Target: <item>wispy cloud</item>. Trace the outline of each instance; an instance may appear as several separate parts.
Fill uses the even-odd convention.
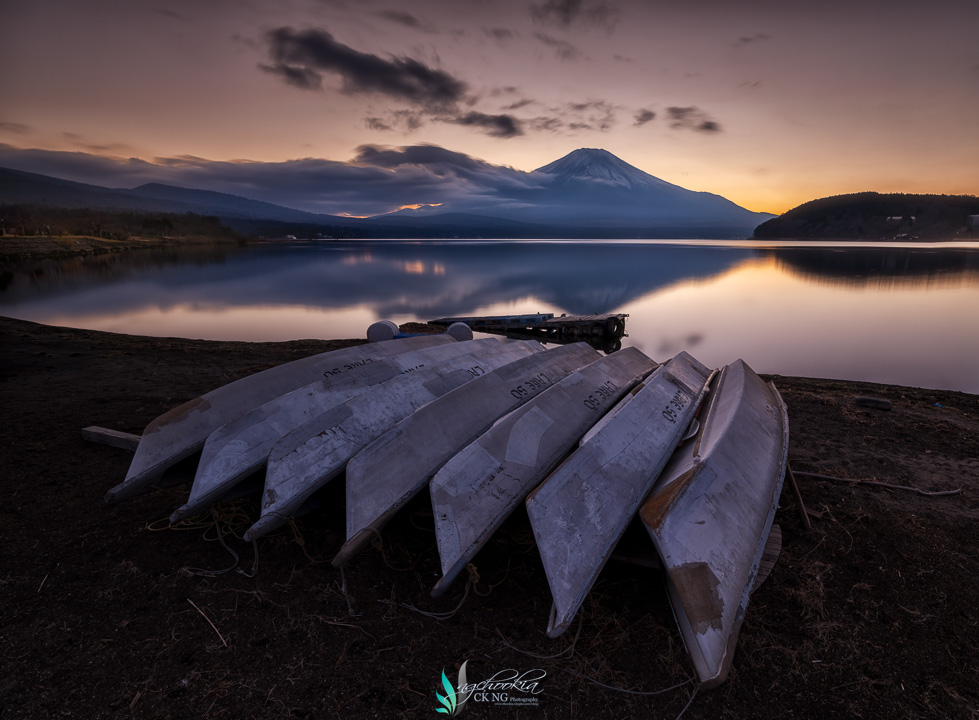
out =
[[[492,28],[484,28],[483,30],[484,34],[499,42],[506,42],[514,38],[516,34],[514,31],[506,28],[498,27],[494,27]]]
[[[435,27],[422,22],[415,16],[410,13],[398,10],[387,9],[375,12],[377,16],[408,28],[431,33],[437,33],[438,31]]]
[[[695,106],[681,107],[673,106],[666,109],[669,124],[672,129],[680,129],[706,133],[716,133],[722,130],[720,125],[705,113]]]
[[[539,32],[534,34],[534,37],[543,44],[553,49],[558,58],[565,61],[576,60],[580,58],[582,54],[578,48],[569,42]]]
[[[613,27],[619,9],[615,4],[601,0],[546,0],[546,2],[531,4],[531,15],[535,21],[545,24],[552,24],[562,27],[567,27],[575,23],[583,21],[607,27]]]
[[[638,127],[646,124],[651,121],[656,117],[656,113],[654,111],[647,109],[639,109],[634,115],[634,120],[633,125]]]
[[[0,121],[0,131],[18,134],[24,134],[30,132],[30,127],[25,124],[14,122]]]
[[[759,32],[746,36],[742,36],[734,43],[738,47],[743,47],[765,41],[769,40],[770,36],[764,33]]]
[[[491,137],[510,138],[524,134],[522,123],[511,115],[502,114],[493,115],[475,111],[471,111],[462,115],[450,118],[448,122],[460,125],[482,127]]]

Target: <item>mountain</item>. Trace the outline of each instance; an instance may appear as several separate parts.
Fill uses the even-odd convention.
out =
[[[904,240],[973,239],[979,236],[979,197],[967,195],[888,194],[866,192],[824,198],[807,202],[755,228],[754,237],[762,239],[787,238],[816,239],[891,240]]]
[[[669,189],[683,189],[668,183],[638,169],[605,150],[584,148],[576,150],[557,160],[534,171],[534,172],[554,176],[552,186],[557,186],[578,180],[593,181],[615,187],[627,188],[631,190]]]
[[[665,230],[678,231],[685,235],[700,233],[710,236],[747,236],[760,223],[770,218],[772,214],[751,212],[720,196],[708,193],[691,191],[664,181],[642,171],[602,149],[579,149],[556,161],[535,170],[533,175],[540,178],[543,189],[533,206],[512,215],[514,219],[552,224],[586,224],[595,227],[630,229],[641,235],[658,236]]]
[[[132,189],[116,189],[65,180],[23,171],[0,168],[0,201],[4,204],[32,204],[68,208],[79,208],[143,212],[190,213],[222,217],[298,223],[348,225],[357,224],[355,219],[306,212],[225,193],[184,188],[160,184],[148,184]]]
[[[367,237],[630,238],[746,237],[772,214],[751,212],[717,195],[687,190],[645,173],[603,149],[579,149],[530,173],[494,166],[485,176],[504,180],[471,191],[472,177],[453,174],[442,168],[427,168],[435,174],[470,183],[463,198],[363,219],[312,213],[226,193],[153,183],[130,189],[114,189],[0,168],[0,203],[139,212],[191,213],[216,217],[238,231],[264,235],[291,234],[307,237],[317,234]],[[465,157],[453,152],[446,156]],[[451,180],[440,187],[451,187]]]

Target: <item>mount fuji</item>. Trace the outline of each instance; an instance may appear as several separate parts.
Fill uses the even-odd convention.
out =
[[[688,190],[650,175],[602,149],[582,148],[529,173],[523,173],[523,182],[496,192],[450,214],[444,208],[425,208],[384,215],[384,223],[414,219],[437,223],[440,217],[459,225],[465,215],[477,215],[485,219],[545,226],[578,237],[743,237],[751,235],[755,227],[775,215],[750,211],[718,195]]]

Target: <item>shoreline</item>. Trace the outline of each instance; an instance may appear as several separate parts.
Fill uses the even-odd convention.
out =
[[[130,453],[81,440],[80,431],[89,424],[137,434],[157,415],[222,384],[286,361],[364,340],[321,340],[263,343],[158,338],[54,327],[0,317],[0,397],[3,403],[3,519],[0,529],[7,569],[0,583],[5,649],[0,662],[0,706],[10,718],[132,715],[139,717],[433,717],[440,675],[467,660],[474,681],[505,668],[546,670],[535,718],[675,717],[689,698],[689,687],[652,698],[609,691],[582,678],[586,676],[615,687],[647,692],[676,684],[690,672],[658,573],[610,561],[588,599],[574,633],[553,641],[545,636],[550,593],[524,517],[512,517],[475,559],[480,580],[464,599],[461,585],[436,602],[427,595],[439,568],[426,498],[414,503],[341,575],[328,563],[344,540],[342,481],[326,494],[327,506],[253,546],[238,537],[259,509],[252,500],[223,506],[218,516],[225,541],[249,573],[257,550],[257,574],[200,574],[201,569],[220,571],[234,562],[215,537],[213,517],[172,529],[165,520],[187,492],[186,485],[107,507],[102,495],[125,476]],[[697,697],[685,717],[754,716],[761,701],[780,714],[813,719],[835,714],[868,718],[962,717],[979,707],[971,663],[979,648],[979,558],[979,396],[961,392],[771,375],[790,411],[790,463],[797,473],[814,529],[803,529],[790,491],[784,490],[776,519],[783,531],[783,552],[767,582],[751,597],[729,682]],[[935,497],[802,476],[802,472],[935,490],[962,489],[957,495]],[[853,401],[864,394],[892,401],[890,411],[862,407]],[[459,611],[442,622],[405,607],[435,612]],[[494,708],[475,706],[472,717],[493,717]]]
[[[157,237],[130,237],[124,240],[91,236],[19,236],[5,235],[0,238],[0,262],[13,262],[52,259],[63,259],[137,250],[156,249],[179,247],[220,245],[235,246],[240,245],[241,241],[224,238],[196,236],[175,238]]]
[[[570,238],[561,240],[550,238],[431,238],[427,240],[415,238],[332,238],[288,240],[280,238],[248,238],[240,240],[215,237],[131,237],[123,240],[90,236],[5,236],[0,237],[0,262],[10,263],[32,261],[65,259],[151,249],[220,246],[234,247],[278,242],[299,243],[368,243],[431,242],[435,243],[538,242],[546,243],[555,242],[598,242],[612,244],[651,243],[679,243],[693,245],[712,243],[759,248],[778,247],[845,247],[866,248],[883,247],[934,249],[975,248],[979,243],[979,237],[958,238],[940,237],[917,239],[880,239],[876,240],[845,238],[762,238],[750,237],[735,239],[671,238],[590,238]]]

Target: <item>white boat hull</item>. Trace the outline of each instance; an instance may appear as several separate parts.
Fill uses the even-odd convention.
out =
[[[773,521],[786,468],[788,444],[788,421],[786,408],[773,384],[766,385],[741,359],[722,370],[699,434],[676,453],[640,510],[640,516],[660,556],[666,576],[673,611],[700,684],[709,687],[724,682],[729,672],[737,639]]]
[[[268,459],[261,518],[245,533],[245,539],[254,540],[286,522],[315,491],[341,473],[352,456],[372,440],[422,407],[500,367],[529,356],[544,355],[543,347],[534,340],[481,345],[475,350],[395,378],[361,393],[281,438],[273,447]]]
[[[335,383],[324,379],[280,396],[220,427],[209,436],[205,444],[187,503],[172,513],[171,522],[175,522],[205,510],[234,488],[239,481],[264,468],[274,444],[286,435],[360,393],[401,375],[419,370],[460,355],[484,351],[488,354],[501,342],[493,338],[441,344],[375,360],[364,371],[342,383]]]
[[[347,469],[347,541],[334,560],[334,565],[342,567],[406,503],[419,492],[449,458],[488,429],[499,418],[530,400],[574,371],[602,356],[583,342],[558,347],[499,369],[486,375],[427,406],[376,439],[352,459]]]
[[[440,596],[511,513],[577,443],[585,432],[631,389],[658,366],[637,348],[627,348],[587,365],[496,422],[489,430],[450,459],[432,479],[430,489],[443,576],[433,591],[433,596]]]
[[[268,369],[220,387],[173,409],[151,421],[145,428],[125,480],[108,491],[105,500],[111,503],[141,494],[171,466],[202,448],[208,436],[227,422],[285,393],[319,380],[325,380],[339,384],[363,372],[375,360],[426,347],[455,342],[449,335],[434,335],[356,346],[308,357]]]
[[[572,455],[563,463],[527,498],[526,505],[554,602],[547,633],[555,638],[566,630],[638,507],[684,434],[705,393],[710,371],[688,354],[682,352],[644,381],[642,387],[617,408],[607,421],[591,432]]]

